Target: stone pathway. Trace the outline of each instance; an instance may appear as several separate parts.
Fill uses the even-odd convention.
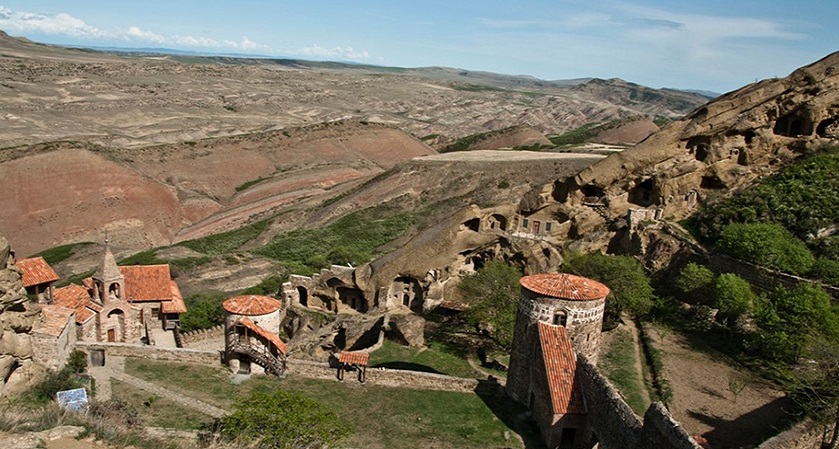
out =
[[[96,398],[100,400],[106,400],[111,398],[111,378],[116,379],[186,407],[191,408],[214,418],[219,418],[228,414],[225,410],[146,381],[130,375],[124,372],[125,362],[124,357],[110,357],[106,361],[106,367],[90,367],[90,373],[96,380]]]

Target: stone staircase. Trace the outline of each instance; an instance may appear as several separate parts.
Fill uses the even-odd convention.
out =
[[[278,357],[265,350],[261,350],[249,345],[245,345],[237,343],[231,349],[232,352],[248,355],[252,361],[261,366],[266,370],[266,373],[281,376],[285,374],[285,360]]]

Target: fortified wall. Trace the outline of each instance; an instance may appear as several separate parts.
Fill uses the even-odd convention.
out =
[[[588,411],[588,421],[589,429],[601,449],[702,449],[681,425],[675,421],[667,409],[660,403],[653,403],[645,414],[643,421],[636,415],[621,397],[615,388],[581,353],[577,355],[577,372],[582,385]]]

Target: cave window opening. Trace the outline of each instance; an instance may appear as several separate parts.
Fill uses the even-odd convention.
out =
[[[584,198],[584,203],[599,203],[604,195],[604,190],[596,186],[590,184],[583,187],[582,191]]]
[[[630,190],[628,199],[630,203],[643,207],[651,206],[654,202],[654,183],[653,179],[647,179],[634,187]]]
[[[478,218],[474,218],[463,223],[463,227],[464,229],[468,229],[474,232],[478,232],[480,228],[480,219]]]
[[[744,135],[745,142],[747,145],[751,145],[753,143],[754,139],[756,136],[755,132],[750,130],[751,131],[747,131]]]
[[[774,134],[790,137],[797,137],[810,134],[812,129],[805,117],[797,116],[799,115],[790,114],[777,119],[773,130]]]
[[[299,300],[300,305],[307,307],[308,305],[308,294],[307,290],[303,287],[298,285],[297,289]]]
[[[703,176],[700,185],[701,188],[714,190],[721,189],[726,189],[727,187],[724,182],[715,176]]]
[[[816,132],[819,137],[828,137],[828,129],[833,127],[837,124],[837,120],[839,120],[839,117],[834,117],[823,120],[818,124]],[[835,135],[835,130],[834,133],[830,133]]]

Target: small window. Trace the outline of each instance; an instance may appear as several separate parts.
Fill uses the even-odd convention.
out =
[[[552,230],[552,222],[546,222],[545,225],[545,232],[551,232]]]
[[[525,218],[525,219],[522,220],[522,227],[526,229],[528,228],[529,224],[529,220]]]
[[[561,311],[556,313],[555,314],[553,320],[553,324],[556,325],[565,327],[567,323],[567,315],[565,311]]]

